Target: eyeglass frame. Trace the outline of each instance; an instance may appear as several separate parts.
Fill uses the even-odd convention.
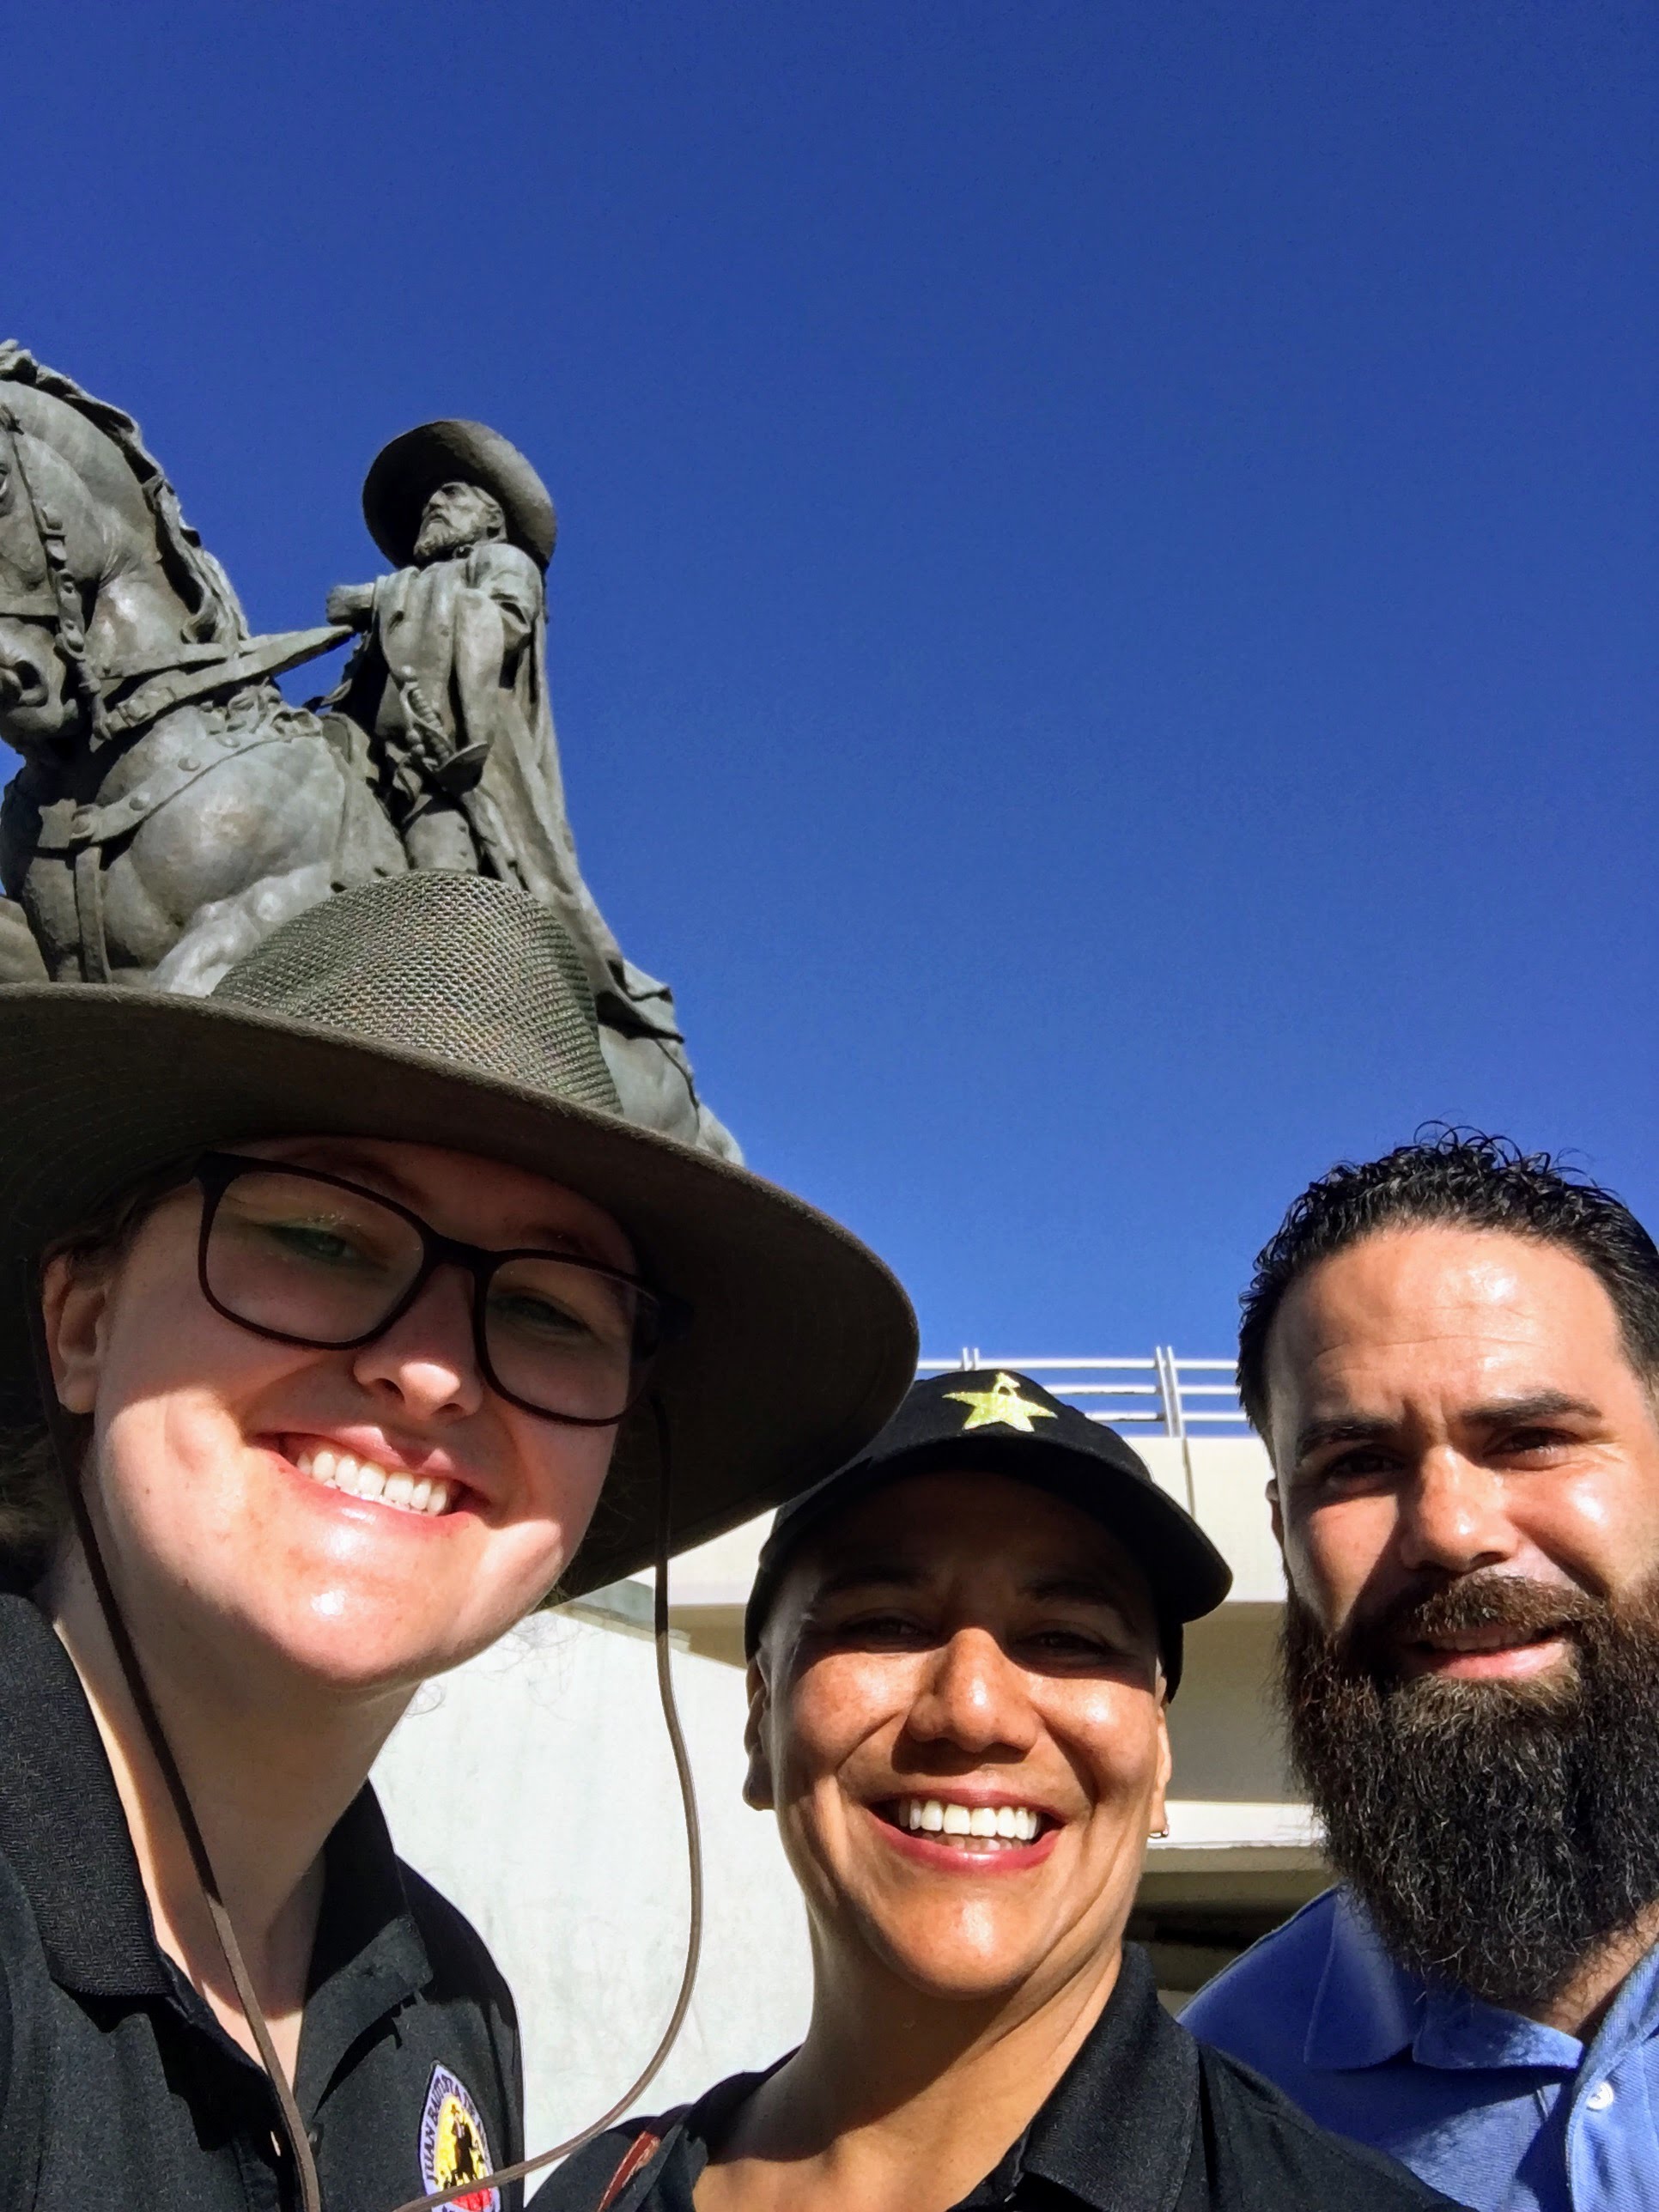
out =
[[[209,1306],[223,1318],[261,1338],[310,1349],[355,1352],[378,1340],[409,1312],[441,1266],[455,1265],[471,1277],[473,1290],[471,1306],[474,1350],[480,1374],[497,1396],[534,1417],[584,1428],[614,1427],[625,1419],[645,1394],[655,1359],[670,1341],[684,1334],[693,1317],[690,1304],[635,1274],[582,1256],[540,1246],[494,1250],[447,1237],[402,1202],[346,1177],[294,1163],[210,1150],[197,1157],[184,1179],[200,1186],[204,1202],[198,1242],[198,1283]],[[298,1335],[249,1321],[222,1303],[211,1286],[208,1267],[209,1245],[217,1210],[231,1184],[248,1173],[286,1174],[347,1191],[386,1209],[411,1225],[422,1240],[422,1258],[409,1288],[375,1328],[341,1343]],[[640,1374],[625,1403],[615,1416],[592,1417],[558,1413],[535,1404],[502,1386],[487,1347],[485,1297],[489,1279],[506,1261],[526,1257],[553,1260],[620,1284],[649,1301],[659,1317],[657,1341],[648,1356],[637,1363]]]

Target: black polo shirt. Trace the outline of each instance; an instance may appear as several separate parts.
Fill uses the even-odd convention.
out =
[[[1416,2212],[1451,2203],[1387,2158],[1320,2130],[1270,2083],[1226,2055],[1199,2043],[1161,2007],[1145,1952],[1128,1945],[1112,1996],[1070,2067],[1018,2141],[953,2212],[1006,2206],[1024,2212]],[[532,2198],[529,2212],[592,2212],[607,2200],[610,2212],[692,2212],[694,2189],[710,2154],[763,2075],[735,2076],[667,2121],[633,2123],[599,2139],[559,2169]],[[662,2136],[660,2148],[608,2200],[606,2192],[641,2127]]]
[[[158,1945],[115,1783],[77,1674],[49,1623],[23,1596],[0,1597],[0,2212],[285,2212],[299,2200],[270,2084]],[[309,2128],[327,2212],[383,2212],[437,2185],[484,2152],[486,2166],[520,2156],[521,2065],[512,1998],[482,1942],[459,1913],[395,1856],[374,1795],[366,1786],[328,1838],[323,1899],[298,2054],[296,2098]],[[514,2212],[490,2192],[461,2192],[467,2212]]]

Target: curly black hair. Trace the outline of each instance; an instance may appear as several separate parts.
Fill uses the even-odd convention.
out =
[[[1612,1300],[1633,1367],[1651,1382],[1659,1382],[1659,1248],[1620,1199],[1547,1152],[1524,1153],[1509,1139],[1456,1127],[1429,1124],[1407,1143],[1369,1163],[1340,1163],[1310,1186],[1291,1205],[1276,1233],[1257,1255],[1252,1280],[1241,1299],[1237,1381],[1243,1408],[1260,1433],[1267,1434],[1267,1352],[1272,1324],[1290,1285],[1316,1263],[1381,1231],[1431,1222],[1501,1231],[1559,1246],[1585,1264],[1601,1280]]]

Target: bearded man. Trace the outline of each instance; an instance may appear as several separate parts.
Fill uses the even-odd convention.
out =
[[[1620,2212],[1659,2199],[1659,1251],[1613,1195],[1501,1140],[1449,1131],[1316,1182],[1260,1256],[1240,1331],[1240,1391],[1273,1460],[1270,1501],[1288,1578],[1282,1674],[1291,1748],[1343,1880],[1213,1982],[1187,2011],[1187,2025],[1273,2078],[1320,2122],[1389,2152],[1479,2212]]]
[[[368,733],[386,780],[386,796],[414,866],[491,872],[546,898],[552,885],[574,894],[574,857],[559,849],[567,836],[546,698],[544,574],[557,534],[553,503],[534,468],[507,441],[482,424],[445,419],[402,434],[379,454],[364,484],[364,514],[376,544],[398,568],[373,585],[336,586],[325,604],[329,619],[367,632],[333,704]]]

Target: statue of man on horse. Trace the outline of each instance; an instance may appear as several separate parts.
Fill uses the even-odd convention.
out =
[[[544,575],[556,527],[550,499],[526,458],[482,424],[438,422],[393,440],[372,466],[363,495],[371,533],[398,573],[330,594],[326,626],[253,636],[223,569],[201,545],[132,420],[9,343],[0,346],[0,736],[22,759],[0,807],[0,974],[201,993],[282,921],[349,884],[417,866],[460,867],[512,879],[557,908],[583,954],[600,1014],[604,1048],[629,1116],[734,1158],[736,1144],[697,1097],[669,991],[626,961],[582,880],[565,811],[547,690]],[[350,637],[362,635],[340,688],[314,710],[289,706],[274,678]]]

